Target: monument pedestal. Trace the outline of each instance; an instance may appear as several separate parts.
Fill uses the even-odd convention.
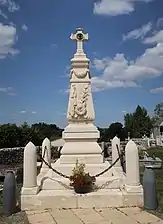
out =
[[[65,129],[63,133],[63,138],[65,141],[65,143],[61,151],[60,164],[74,164],[75,167],[75,165],[77,161],[77,159],[79,163],[90,164],[102,164],[103,162],[102,150],[97,142],[97,140],[99,137],[99,132],[96,127],[92,124],[91,123],[85,124],[81,123],[83,124],[78,123],[80,124],[69,124]]]

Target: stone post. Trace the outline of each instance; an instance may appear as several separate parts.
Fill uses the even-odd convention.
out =
[[[112,164],[119,156],[117,149],[117,145],[120,153],[120,140],[116,135],[112,140],[111,144],[113,145],[111,145],[112,149]],[[117,174],[122,174],[122,169],[121,165],[120,160],[114,165],[115,170],[119,173]]]
[[[49,165],[51,165],[51,143],[49,139],[47,138],[45,138],[42,144],[42,156],[44,159],[48,164]],[[44,172],[49,170],[49,168],[44,162],[41,169],[41,172]]]
[[[26,146],[24,150],[24,158],[23,175],[23,183],[22,194],[25,195],[31,194],[36,195],[38,193],[37,178],[37,151],[35,145],[31,142],[29,142]]]
[[[116,136],[115,136],[112,141],[112,164],[119,156],[117,149],[117,145],[120,152],[120,139]],[[114,168],[115,167],[121,167],[120,160],[115,164]]]
[[[125,187],[127,192],[142,192],[142,186],[140,185],[140,181],[139,164],[139,160],[138,149],[134,141],[130,140],[127,144],[125,148],[126,166],[126,180]]]

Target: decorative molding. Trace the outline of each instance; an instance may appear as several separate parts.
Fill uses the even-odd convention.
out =
[[[87,73],[90,79],[90,73],[89,69],[87,69],[83,72],[79,73],[74,71],[74,69],[71,69],[70,76],[71,79],[73,74],[78,78],[80,79],[84,79],[87,75]]]

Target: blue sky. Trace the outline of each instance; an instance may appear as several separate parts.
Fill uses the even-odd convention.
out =
[[[91,61],[90,67],[92,79],[92,85],[94,104],[96,115],[95,124],[102,127],[108,127],[110,123],[117,121],[123,122],[123,117],[126,112],[133,112],[138,104],[147,108],[151,115],[154,108],[157,103],[162,102],[163,96],[163,14],[162,10],[163,6],[163,0],[103,0],[99,1],[91,0],[73,0],[69,1],[65,0],[24,0],[20,1],[6,0],[0,0],[0,123],[6,123],[10,122],[20,124],[26,121],[30,123],[39,122],[55,123],[61,127],[65,127],[67,123],[66,114],[67,110],[68,98],[67,90],[69,87],[69,72],[70,60],[75,52],[76,44],[70,40],[70,34],[75,32],[77,27],[82,27],[89,36],[89,41],[83,45],[87,56]]]

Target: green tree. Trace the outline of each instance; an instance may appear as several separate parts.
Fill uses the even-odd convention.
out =
[[[0,148],[6,148],[19,147],[20,141],[20,128],[15,124],[11,124],[10,123],[6,124],[0,125]]]
[[[47,137],[51,140],[61,137],[62,131],[62,129],[61,129],[54,124],[50,124],[42,123],[34,124],[31,126],[26,122],[24,122],[24,124],[20,126],[18,126],[15,124],[6,124],[0,125],[0,148],[6,148],[19,147],[23,147],[30,141],[32,141],[36,146],[40,146],[41,145],[43,140]]]
[[[61,137],[62,135],[62,129],[61,129],[54,124],[38,123],[36,123],[31,126],[31,127],[34,132],[37,133],[38,136],[41,141],[43,141],[46,137],[50,139],[51,140],[53,140]]]
[[[129,132],[132,137],[133,133],[133,130],[134,118],[132,113],[127,113],[124,117],[124,123],[125,129],[127,133],[127,136]]]
[[[110,137],[112,139],[116,136],[120,138],[122,134],[123,125],[120,123],[118,122],[114,122],[116,123],[112,123],[109,127]]]
[[[156,117],[163,117],[163,102],[160,103],[155,106],[154,113]]]
[[[126,127],[127,132],[130,132],[132,138],[133,137],[139,138],[142,137],[144,135],[149,136],[152,128],[152,121],[149,115],[148,114],[147,110],[145,108],[138,105],[134,113],[126,114],[124,117],[125,129]]]

